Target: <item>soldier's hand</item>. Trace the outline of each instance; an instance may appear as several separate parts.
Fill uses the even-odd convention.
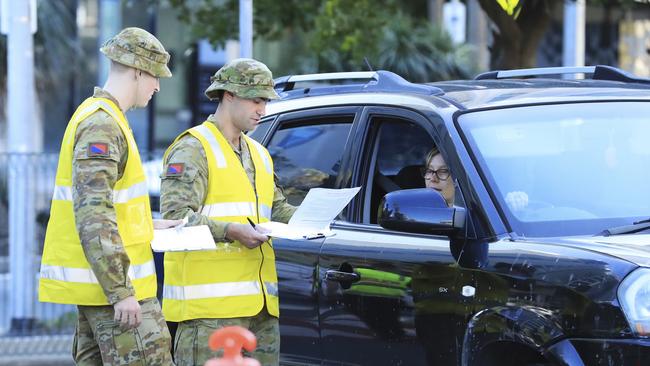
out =
[[[228,227],[226,234],[227,239],[238,241],[248,248],[252,249],[257,247],[268,240],[268,237],[255,230],[255,229],[248,224],[243,224],[231,223]]]
[[[137,327],[141,323],[142,317],[141,309],[140,305],[134,296],[130,296],[114,304],[114,312],[115,310],[114,319],[115,321],[120,323],[122,327],[129,328],[133,328]]]
[[[268,229],[263,227],[260,225],[256,225],[255,228],[256,231],[261,234],[267,236],[267,240],[268,240],[268,236],[266,234],[270,233],[272,231]]]
[[[177,220],[159,219],[154,219],[153,222],[153,228],[157,230],[170,228],[179,226],[180,225],[184,224],[184,220],[182,219]]]

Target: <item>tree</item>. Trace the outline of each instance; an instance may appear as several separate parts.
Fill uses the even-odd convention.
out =
[[[412,80],[422,80],[423,73],[429,73],[425,80],[432,80],[467,76],[472,73],[471,52],[467,47],[459,47],[447,42],[443,31],[429,23],[425,16],[426,0],[403,2],[395,0],[286,0],[282,1],[266,0],[254,0],[255,25],[256,35],[268,39],[276,39],[292,32],[304,35],[299,39],[309,44],[300,55],[293,57],[316,68],[310,72],[320,71],[357,70],[364,67],[364,56],[374,66],[396,71]],[[490,47],[492,68],[505,69],[535,67],[538,48],[553,19],[552,15],[559,13],[565,0],[478,0],[481,7],[493,23],[493,42]],[[214,45],[223,45],[226,40],[238,37],[238,0],[207,1],[187,0],[168,0],[179,11],[181,20],[192,26],[196,36],[208,38]],[[608,8],[616,6],[635,6],[636,0],[589,0],[588,4]],[[443,71],[436,74],[441,66]]]
[[[539,45],[550,23],[552,14],[556,7],[560,6],[563,2],[562,0],[539,0],[515,1],[516,5],[508,7],[509,2],[498,1],[494,0],[478,0],[483,10],[494,23],[496,28],[493,32],[493,43],[491,47],[491,64],[493,68],[501,69],[527,68],[536,66],[536,56]]]
[[[552,15],[558,12],[565,1],[559,0],[478,0],[482,8],[495,25],[493,32],[493,43],[490,48],[491,54],[491,65],[493,69],[506,69],[535,67],[538,48],[552,20]],[[588,0],[589,5],[601,6],[606,9],[605,14],[611,13],[606,10],[615,7],[631,7],[635,5],[636,0]]]
[[[431,24],[426,18],[426,1],[406,2],[395,0],[288,0],[284,1],[264,0],[253,0],[255,37],[268,40],[287,39],[291,38],[306,45],[302,47],[294,46],[289,62],[293,62],[292,69],[302,72],[355,71],[369,68],[393,70],[411,81],[428,81],[469,77],[474,71],[471,49],[466,46],[455,46],[443,30]],[[179,12],[179,19],[190,26],[196,38],[207,38],[214,46],[223,46],[226,40],[238,38],[238,0],[211,2],[184,0],[169,0],[169,4]]]

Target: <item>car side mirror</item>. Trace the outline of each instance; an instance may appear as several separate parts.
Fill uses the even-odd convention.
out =
[[[466,214],[464,208],[458,207],[448,207],[446,202],[440,193],[430,188],[397,190],[386,194],[382,199],[380,205],[381,209],[378,215],[378,223],[384,228],[397,231],[428,234],[449,235],[464,227]]]

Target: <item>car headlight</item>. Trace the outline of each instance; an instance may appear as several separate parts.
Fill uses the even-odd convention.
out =
[[[618,289],[618,298],[624,313],[634,333],[639,336],[650,336],[650,268],[638,268],[627,276],[621,283]]]

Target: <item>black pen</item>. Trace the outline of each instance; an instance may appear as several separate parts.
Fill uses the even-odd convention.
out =
[[[247,218],[247,219],[251,226],[255,229],[256,227],[255,223],[248,217]]]
[[[247,219],[249,223],[253,228],[254,229],[256,230],[256,226],[254,222],[248,217],[247,218]],[[270,245],[270,242],[269,243]]]

